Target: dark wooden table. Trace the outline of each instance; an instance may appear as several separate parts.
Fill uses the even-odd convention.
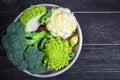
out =
[[[67,71],[61,75],[60,75],[56,77],[44,79],[47,80],[120,80],[120,0],[0,0],[0,27],[1,37],[0,35],[1,39],[3,35],[3,32],[6,28],[16,17],[19,13],[28,7],[32,4],[49,3],[56,4],[65,7],[70,8],[74,13],[75,11],[75,15],[81,26],[83,34],[83,40],[84,38],[82,51],[76,63]],[[42,78],[36,78],[28,75],[17,69],[17,68],[13,66],[11,62],[7,59],[6,54],[6,53],[1,46],[0,49],[0,80],[43,80]]]

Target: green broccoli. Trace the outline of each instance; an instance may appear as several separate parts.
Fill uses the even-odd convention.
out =
[[[45,25],[48,21],[48,17],[50,17],[52,13],[52,11],[50,10],[48,11],[47,12],[47,13],[41,17],[39,22],[40,22],[41,25]]]
[[[11,24],[10,24],[7,29],[7,33],[2,39],[2,43],[3,45],[6,50],[8,59],[18,68],[21,70],[28,70],[32,73],[39,73],[45,70],[46,69],[45,66],[41,65],[41,64],[39,65],[37,64],[42,63],[43,57],[44,59],[44,54],[40,51],[34,47],[28,44],[28,40],[26,38],[25,34],[28,34],[26,33],[25,32],[24,27],[20,22],[16,22]],[[37,39],[38,35],[38,34],[35,36],[31,36],[35,39]],[[43,35],[42,32],[41,35]]]
[[[39,49],[43,49],[46,42],[48,41],[47,38],[45,38],[41,41],[41,45],[40,45]]]
[[[37,49],[39,44],[39,43],[43,38],[47,36],[47,33],[45,31],[39,32],[41,33],[34,32],[26,34],[26,39],[29,45],[32,45],[36,47]]]
[[[14,22],[16,23],[12,23],[8,26],[7,31],[7,33],[10,34],[14,32],[17,32],[21,34],[25,35],[25,30],[23,25],[19,22]]]
[[[29,66],[28,69],[32,74],[35,74],[45,71],[47,67],[43,64],[42,63],[38,63],[40,64],[37,64],[33,66]]]
[[[19,69],[26,69],[26,66],[22,66],[24,67],[20,66],[27,63],[25,63],[21,64],[23,63],[21,63],[23,60],[24,59],[23,54],[28,45],[27,44],[27,43],[24,37],[22,36],[24,35],[22,35],[17,32],[14,32],[10,34],[7,34],[4,36],[2,40],[3,44],[7,51],[7,56],[10,61],[15,65],[18,66]]]
[[[30,45],[24,54],[25,59],[29,66],[33,66],[39,63],[43,60],[44,54],[40,51],[34,47],[31,46]],[[34,55],[33,56],[33,54],[34,54]]]

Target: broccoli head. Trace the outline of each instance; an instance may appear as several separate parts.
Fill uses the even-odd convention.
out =
[[[21,70],[28,70],[32,73],[40,73],[40,72],[45,70],[46,69],[45,66],[41,65],[37,65],[40,63],[42,63],[42,62],[44,55],[43,53],[34,47],[28,44],[28,40],[27,42],[25,34],[27,34],[24,29],[24,27],[20,22],[16,22],[11,24],[10,24],[7,29],[7,33],[2,39],[2,43],[4,47],[6,50],[8,59],[18,68]],[[37,39],[36,38],[39,36],[35,35],[37,36],[33,36],[33,38]]]

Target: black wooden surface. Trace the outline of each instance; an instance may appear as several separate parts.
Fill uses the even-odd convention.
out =
[[[62,74],[58,76],[50,78],[44,79],[47,80],[120,80],[120,0],[0,0],[0,29],[1,35],[0,37],[2,38],[4,31],[9,24],[14,20],[19,13],[28,7],[33,4],[50,3],[59,5],[65,7],[69,8],[74,12],[76,17],[79,22],[80,23],[83,34],[83,44],[84,44],[80,55],[77,61],[76,62],[69,70]],[[30,76],[17,69],[17,68],[13,66],[11,62],[7,59],[6,54],[2,47],[0,47],[0,80],[43,80],[42,78],[38,78]]]

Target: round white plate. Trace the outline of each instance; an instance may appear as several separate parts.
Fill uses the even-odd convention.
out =
[[[26,70],[24,70],[22,71],[32,76],[37,77],[45,78],[49,77],[53,77],[61,74],[66,71],[75,63],[79,56],[82,48],[82,40],[83,42],[82,32],[79,24],[77,20],[77,27],[79,35],[79,44],[78,42],[79,45],[78,50],[75,57],[68,66],[62,69],[61,70],[54,73],[48,74],[32,74],[28,71]],[[55,6],[59,6],[58,5],[50,4],[39,4],[35,6],[43,5],[49,8],[50,6],[50,8]],[[22,11],[16,18],[14,21],[15,23],[23,13]],[[27,9],[29,9],[28,7]]]

